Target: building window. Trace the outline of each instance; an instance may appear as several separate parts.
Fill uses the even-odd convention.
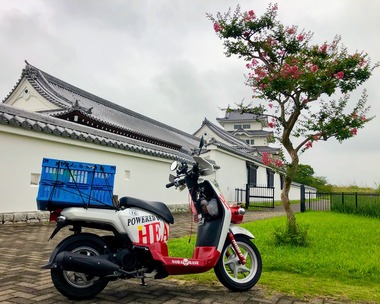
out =
[[[30,184],[32,186],[37,186],[39,185],[40,175],[39,173],[31,173]]]
[[[241,127],[241,125],[234,125],[234,129],[240,129]]]
[[[243,129],[250,129],[251,125],[250,127],[250,124],[244,124],[243,127]]]
[[[280,181],[281,191],[283,189],[284,185],[284,177],[281,173],[280,177]]]
[[[270,170],[272,169],[267,169],[267,187],[274,187],[274,171]]]
[[[253,139],[251,139],[250,142],[251,145],[254,145],[255,144],[255,140]]]
[[[255,165],[249,163],[247,164],[248,178],[247,176],[248,181],[247,181],[249,185],[256,186],[257,184],[257,168],[259,168]]]

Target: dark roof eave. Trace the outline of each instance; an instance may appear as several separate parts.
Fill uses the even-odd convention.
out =
[[[173,150],[163,147],[158,147],[154,145],[127,138],[106,132],[59,119],[36,113],[24,111],[4,104],[0,104],[0,124],[3,124],[28,130],[32,132],[40,132],[56,136],[60,136],[71,139],[89,142],[94,144],[105,145],[120,149],[169,159],[182,159],[187,161],[191,161],[190,154],[182,150],[178,151]]]

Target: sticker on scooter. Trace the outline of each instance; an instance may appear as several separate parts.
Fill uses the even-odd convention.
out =
[[[168,225],[164,224],[163,225],[163,230],[160,222],[155,222],[153,223],[152,223],[140,226],[137,226],[138,229],[139,241],[140,244],[150,244],[158,242],[166,242],[168,239],[169,233],[168,229]]]
[[[199,265],[199,261],[191,261],[186,258],[182,259],[172,259],[171,262],[172,264],[188,266],[195,265]]]
[[[137,224],[139,224],[151,222],[157,221],[159,220],[156,216],[152,215],[148,215],[144,216],[136,217],[133,218],[129,218],[127,222],[127,226],[133,226]]]
[[[138,216],[139,214],[140,213],[136,210],[129,210],[129,215],[134,216]]]

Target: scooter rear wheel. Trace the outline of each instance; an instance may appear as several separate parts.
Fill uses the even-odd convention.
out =
[[[246,291],[253,287],[258,281],[261,275],[262,269],[262,261],[261,256],[257,248],[248,237],[241,235],[236,235],[235,239],[242,253],[246,260],[246,264],[242,265],[229,240],[226,241],[222,251],[218,262],[214,268],[214,271],[220,282],[226,287],[232,291]]]
[[[51,269],[51,277],[54,285],[59,292],[70,299],[77,300],[83,300],[92,298],[101,292],[107,285],[108,281],[95,276],[85,274],[72,271],[68,271],[59,269]],[[65,251],[70,251],[74,253],[87,255],[90,256],[96,256],[101,254],[104,250],[98,243],[91,240],[83,240],[83,237],[79,240],[75,240],[75,236],[70,243],[66,247],[61,248],[60,252]]]

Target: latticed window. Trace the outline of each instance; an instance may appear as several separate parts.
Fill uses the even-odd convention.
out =
[[[274,187],[274,171],[270,170],[272,169],[267,169],[267,187]]]
[[[248,177],[248,184],[251,185],[256,186],[257,184],[257,168],[259,168],[255,165],[250,163],[247,163]]]

